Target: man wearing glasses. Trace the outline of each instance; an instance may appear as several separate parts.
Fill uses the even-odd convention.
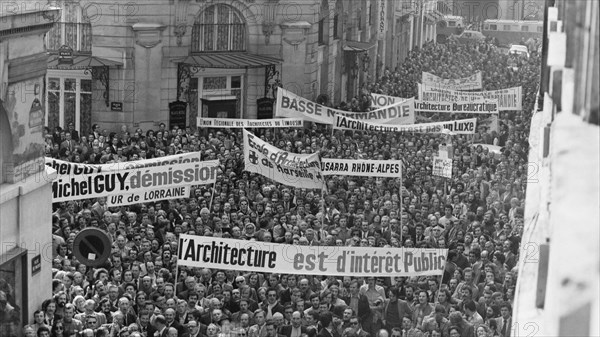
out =
[[[87,316],[86,319],[85,324],[85,328],[88,329],[95,330],[98,326],[98,321],[96,317],[94,316]]]
[[[355,316],[350,319],[350,326],[354,331],[358,337],[370,337],[370,334],[362,329],[362,327],[357,317]]]
[[[207,326],[198,322],[198,321],[194,320],[190,320],[187,325],[187,331],[183,333],[184,334],[180,337],[200,337],[206,334]]]

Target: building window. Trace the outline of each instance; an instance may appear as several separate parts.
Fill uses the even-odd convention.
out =
[[[368,8],[367,6],[367,11],[368,25],[372,25],[372,19],[373,13],[372,8],[372,4],[369,4]]]
[[[325,43],[325,33],[324,29],[325,23],[325,19],[321,19],[318,23],[318,44],[320,45],[324,45]]]
[[[537,28],[537,32],[540,33],[544,32],[543,31],[543,27],[542,26],[538,26]]]
[[[76,3],[64,2],[60,4],[62,10],[60,21],[55,23],[50,31],[46,35],[46,40],[47,50],[52,53],[56,53],[62,45],[66,45],[72,48],[75,53],[80,54],[90,54],[92,42],[91,28],[91,24],[87,18],[84,18],[82,8]]]
[[[49,70],[46,81],[47,94],[46,97],[46,124],[52,132],[58,125],[65,130],[71,122],[80,135],[88,135],[91,131],[92,90],[92,80],[90,75],[86,75],[83,71],[57,71]]]
[[[337,12],[334,16],[333,21],[333,38],[335,39],[339,39],[339,35],[340,35],[338,30],[339,28],[339,15]]]
[[[231,6],[222,4],[213,5],[205,9],[196,22],[193,27],[192,34],[192,52],[198,52],[246,51],[246,40],[247,34],[245,21],[239,12]]]
[[[522,26],[521,27],[521,31],[526,32],[530,31],[529,30],[529,26],[524,25]]]
[[[511,26],[509,25],[503,25],[503,30],[506,31],[511,31]]]
[[[242,104],[243,96],[243,92],[242,83],[243,79],[242,75],[234,74],[229,75],[213,75],[195,78],[199,86],[198,95],[198,101],[202,117],[217,118],[241,118],[244,109]]]

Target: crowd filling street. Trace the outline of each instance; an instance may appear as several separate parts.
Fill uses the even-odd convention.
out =
[[[0,284],[0,301],[4,306],[0,336],[12,336],[22,329],[27,337],[234,337],[421,337],[507,337],[511,334],[513,305],[523,223],[525,191],[528,177],[529,125],[539,81],[540,57],[534,49],[529,58],[507,55],[490,44],[429,44],[411,52],[399,68],[385,70],[383,76],[362,89],[361,96],[337,107],[344,110],[366,111],[371,92],[399,97],[414,97],[423,71],[445,78],[463,78],[482,70],[484,91],[519,86],[523,88],[523,111],[500,111],[498,131],[481,128],[473,135],[455,135],[332,131],[330,126],[313,123],[309,128],[252,129],[255,135],[284,151],[305,154],[319,152],[322,158],[396,160],[403,161],[403,178],[327,176],[327,194],[278,184],[262,176],[244,171],[242,129],[167,129],[163,123],[155,130],[130,129],[127,125],[112,133],[94,124],[89,134],[79,134],[70,123],[65,129],[46,130],[46,156],[71,162],[100,164],[147,159],[189,152],[200,152],[202,160],[220,160],[217,182],[213,185],[195,186],[188,198],[108,208],[105,198],[55,203],[52,225],[54,247],[52,295],[25,322],[19,321],[14,289]],[[396,275],[365,277],[263,273],[177,266],[178,235],[184,234],[305,246],[398,247],[449,249],[443,276],[404,277]],[[108,232],[113,244],[112,254],[105,266],[90,268],[73,257],[74,239],[80,229],[96,227]],[[432,175],[432,159],[443,142],[453,146],[452,179]],[[462,118],[441,113],[422,113],[419,120],[437,121]]]

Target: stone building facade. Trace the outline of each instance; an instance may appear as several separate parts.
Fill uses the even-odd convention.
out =
[[[393,69],[420,40],[412,38],[421,16],[412,9],[420,6],[405,0],[150,0],[139,2],[117,3],[105,0],[62,0],[52,2],[63,9],[63,14],[54,29],[48,34],[47,43],[50,55],[47,80],[47,125],[52,128],[73,123],[82,134],[88,134],[93,123],[114,131],[123,124],[148,130],[163,122],[168,125],[195,126],[197,116],[235,118],[267,118],[272,116],[268,103],[259,110],[256,101],[266,98],[273,99],[275,87],[281,86],[307,98],[332,104],[350,100],[357,95],[361,86],[378,75],[387,67]],[[431,28],[431,21],[422,26]]]

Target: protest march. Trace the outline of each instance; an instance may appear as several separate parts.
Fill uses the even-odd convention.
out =
[[[52,336],[78,336],[85,330],[102,337],[280,337],[380,337],[482,337],[509,336],[523,225],[529,126],[539,79],[540,56],[534,51],[528,59],[519,59],[516,71],[512,57],[482,43],[478,45],[429,43],[412,51],[397,69],[386,69],[353,99],[335,106],[319,104],[283,88],[277,88],[273,119],[257,120],[198,117],[198,128],[168,128],[163,124],[148,131],[125,125],[116,133],[94,126],[92,133],[78,135],[59,128],[45,130],[46,165],[58,171],[52,184],[53,206],[53,295],[20,326],[29,335],[48,328]],[[106,264],[90,267],[75,258],[75,236],[86,228],[102,229],[111,240],[112,252]],[[66,138],[77,143],[74,151],[61,145]]]

